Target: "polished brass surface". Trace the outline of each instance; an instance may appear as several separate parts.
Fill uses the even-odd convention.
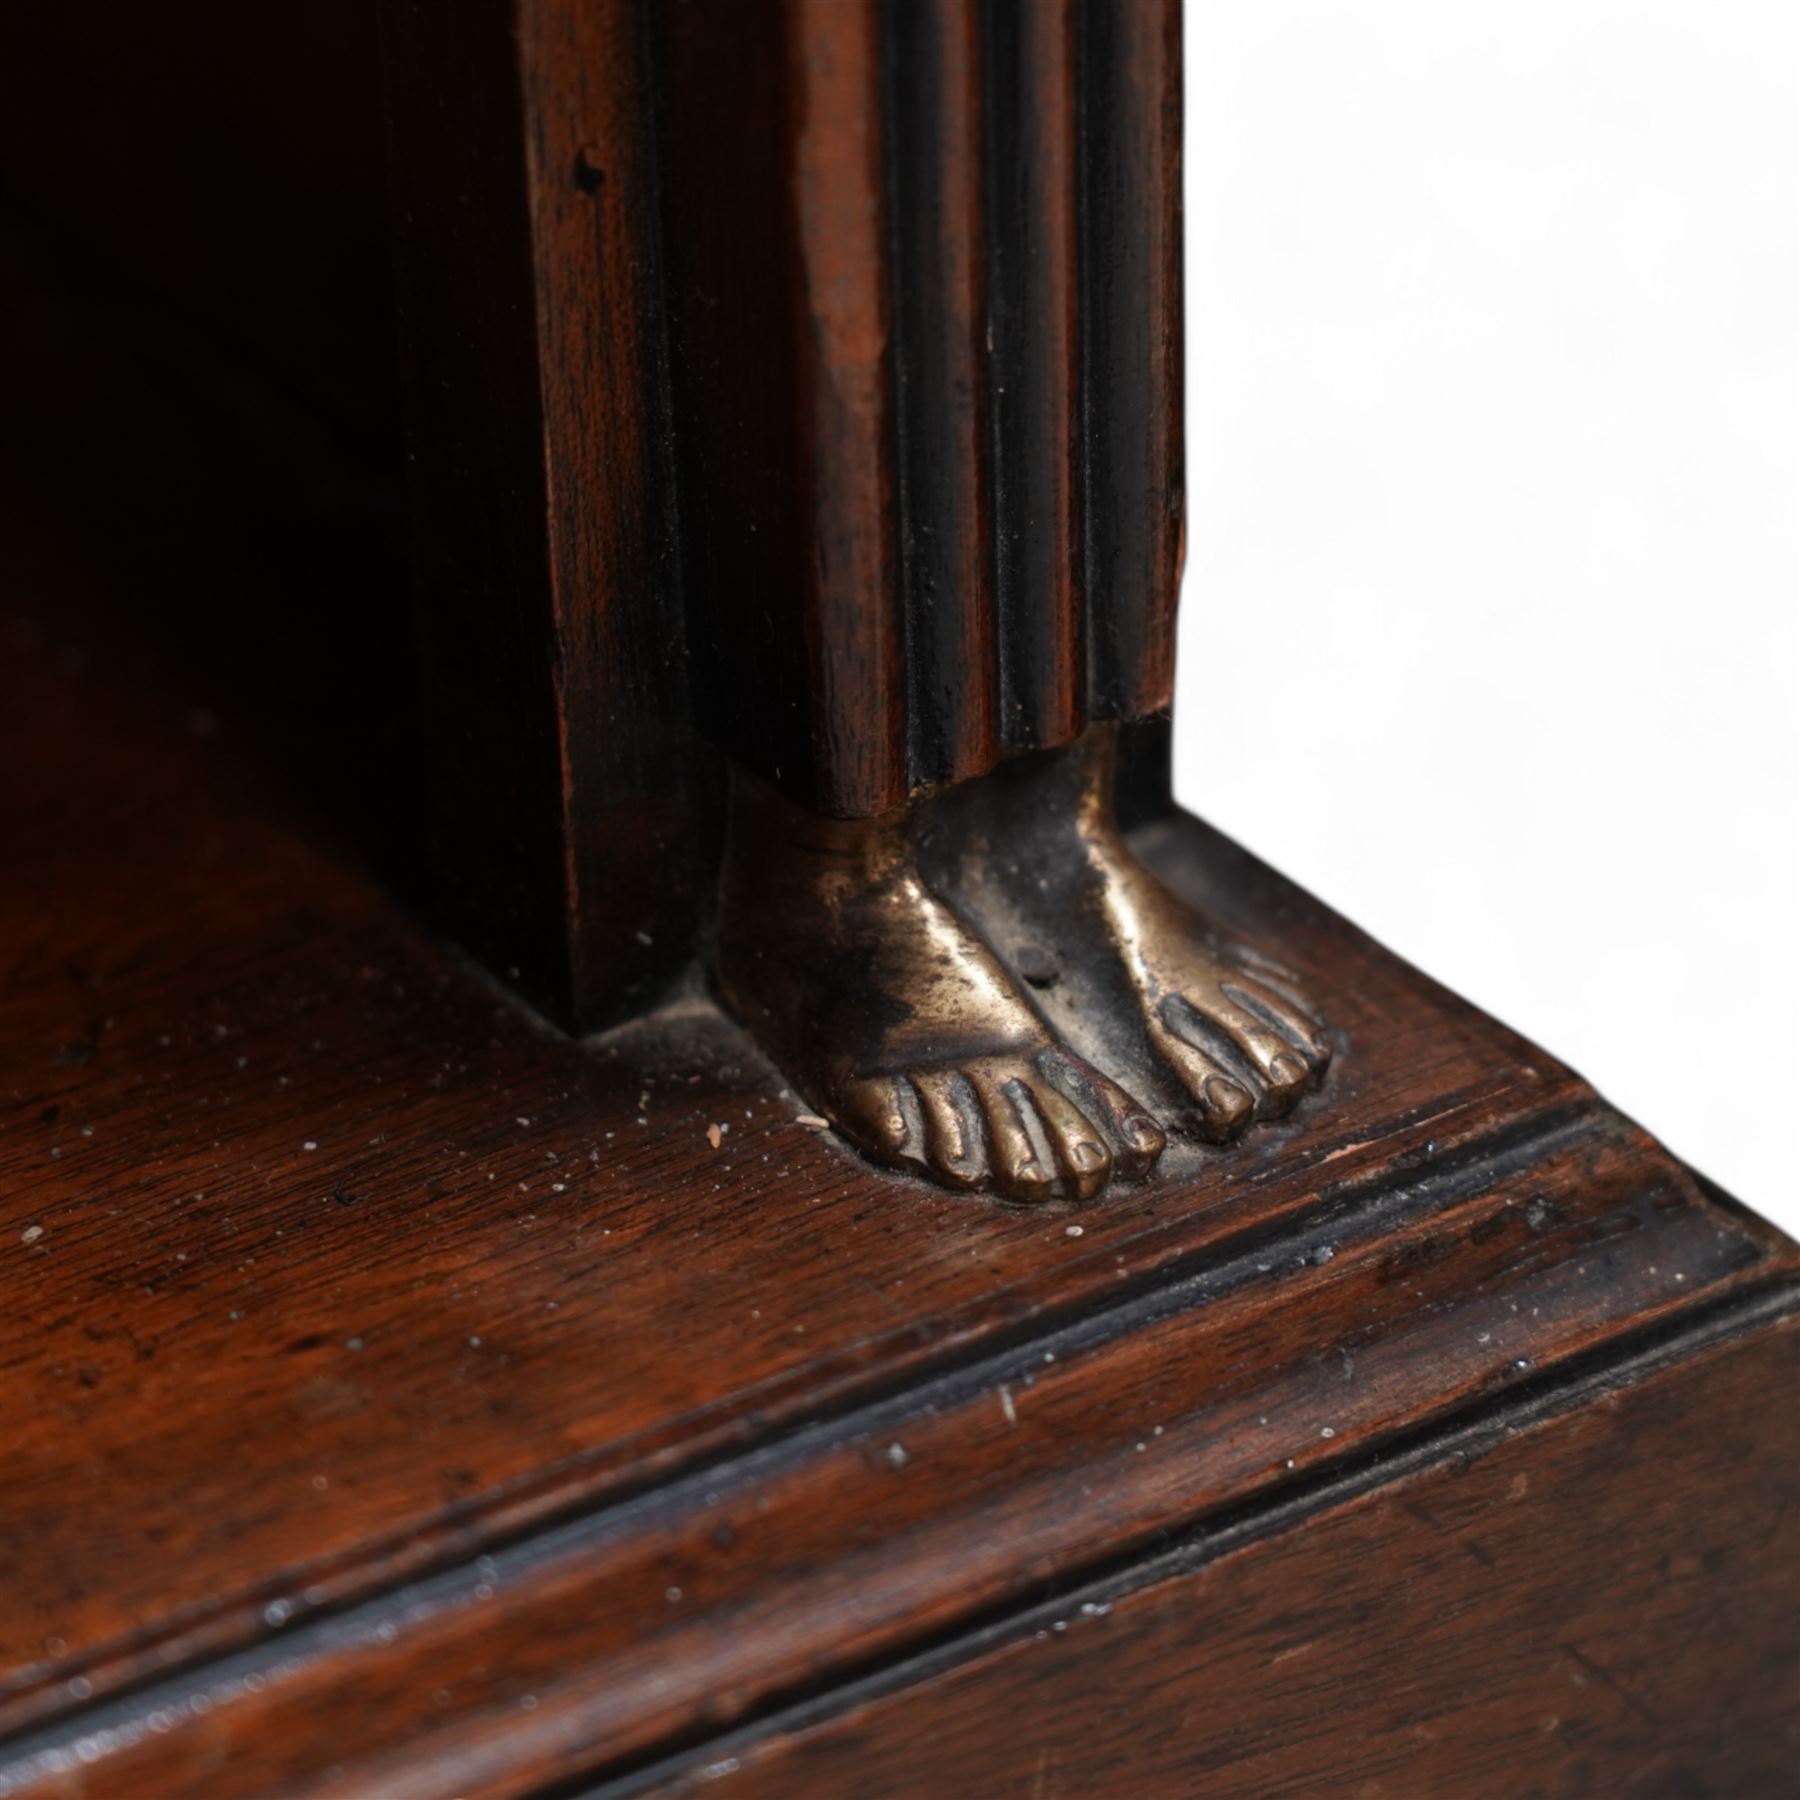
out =
[[[1320,1024],[1283,970],[1223,937],[1133,857],[1112,809],[1117,732],[1101,726],[1067,749],[1040,754],[868,820],[832,821],[807,813],[743,772],[734,774],[717,964],[720,991],[805,1098],[868,1155],[956,1188],[989,1190],[1012,1200],[1091,1200],[1112,1178],[1134,1179],[1151,1169],[1172,1130],[1217,1143],[1288,1109],[1330,1060]]]

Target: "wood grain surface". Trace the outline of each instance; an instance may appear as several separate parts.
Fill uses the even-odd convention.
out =
[[[863,1800],[1054,1800],[1123,1794],[1148,1800],[1307,1800],[1337,1794],[1409,1800],[1585,1800],[1592,1795],[1770,1800],[1792,1793],[1800,1750],[1800,1623],[1792,1523],[1800,1486],[1800,1423],[1791,1404],[1800,1340],[1793,1320],[1734,1319],[1710,1344],[1704,1332],[1572,1392],[1558,1408],[1502,1410],[1419,1461],[1396,1463],[1379,1484],[1323,1485],[1272,1535],[1266,1521],[1200,1532],[1124,1580],[1068,1589],[1029,1615],[781,1721],[603,1793]]]
[[[1329,1083],[1294,1119],[1224,1152],[1194,1153],[1088,1211],[1029,1211],[953,1197],[869,1170],[808,1124],[751,1047],[699,992],[633,1028],[578,1042],[545,1025],[418,926],[333,842],[291,814],[220,688],[108,622],[105,565],[20,515],[6,518],[5,766],[0,825],[15,873],[0,895],[6,978],[0,1243],[16,1299],[0,1319],[0,1434],[12,1453],[0,1514],[9,1575],[0,1609],[0,1792],[530,1794],[623,1772],[909,1657],[1217,1518],[1260,1512],[1514,1394],[1529,1398],[1713,1309],[1767,1305],[1793,1267],[1778,1239],[1713,1198],[1557,1064],[1390,957],[1330,912],[1191,820],[1165,822],[1139,840],[1174,882],[1300,970],[1341,1034]]]

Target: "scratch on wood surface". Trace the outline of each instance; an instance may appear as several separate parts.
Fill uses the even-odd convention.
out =
[[[1573,1644],[1564,1644],[1559,1647],[1586,1672],[1616,1695],[1639,1716],[1652,1723],[1656,1722],[1655,1713],[1627,1689],[1601,1664]]]

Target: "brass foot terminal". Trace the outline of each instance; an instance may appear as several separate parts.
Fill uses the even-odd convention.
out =
[[[1100,727],[1071,748],[1042,754],[872,819],[835,822],[806,813],[742,771],[734,773],[717,963],[721,993],[804,1097],[869,1156],[944,1184],[1024,1201],[1092,1199],[1114,1178],[1137,1179],[1154,1165],[1171,1128],[1217,1143],[1287,1108],[1322,1071],[1330,1054],[1310,1009],[1282,973],[1220,935],[1131,856],[1113,818],[1114,732]]]

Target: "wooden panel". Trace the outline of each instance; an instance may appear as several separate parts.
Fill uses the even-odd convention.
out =
[[[1227,1529],[1180,1547],[1152,1575],[1067,1591],[960,1660],[955,1649],[856,1699],[753,1739],[720,1742],[657,1779],[602,1790],[792,1800],[908,1800],[925,1792],[948,1800],[1127,1794],[1147,1800],[1306,1800],[1321,1794],[1381,1795],[1400,1800],[1488,1800],[1492,1796],[1788,1796],[1800,1758],[1800,1575],[1790,1535],[1800,1492],[1800,1417],[1792,1403],[1800,1338],[1792,1319],[1650,1372],[1634,1386],[1599,1380],[1574,1409],[1495,1420],[1443,1448],[1451,1453],[1332,1506],[1328,1491],[1272,1536]]]
[[[706,887],[709,807],[687,700],[686,652],[676,583],[655,193],[636,0],[393,0],[386,13],[391,155],[426,698],[439,777],[436,834],[444,916],[469,947],[566,1026],[593,1028],[638,1009],[688,964]]]
[[[652,1754],[925,1639],[1211,1512],[1279,1502],[1296,1484],[1517,1383],[1549,1378],[1617,1337],[1784,1270],[1775,1239],[1714,1204],[1550,1060],[1445,994],[1222,840],[1184,820],[1142,840],[1177,883],[1300,970],[1342,1033],[1329,1084],[1297,1117],[1228,1151],[1174,1155],[1153,1181],[1075,1216],[961,1199],[874,1172],[813,1131],[744,1038],[701,1001],[583,1046],[548,1030],[412,925],[368,879],[288,820],[244,745],[228,691],[166,680],[97,614],[92,572],[9,519],[4,591],[36,604],[8,622],[7,767],[35,774],[0,787],[0,831],[29,877],[0,893],[7,994],[0,1236],[34,1302],[0,1319],[0,1429],[14,1454],[0,1515],[11,1571],[0,1616],[0,1774],[15,1790],[76,1781],[85,1742],[121,1792],[302,1792],[341,1762],[380,1772],[373,1790],[513,1794]]]

